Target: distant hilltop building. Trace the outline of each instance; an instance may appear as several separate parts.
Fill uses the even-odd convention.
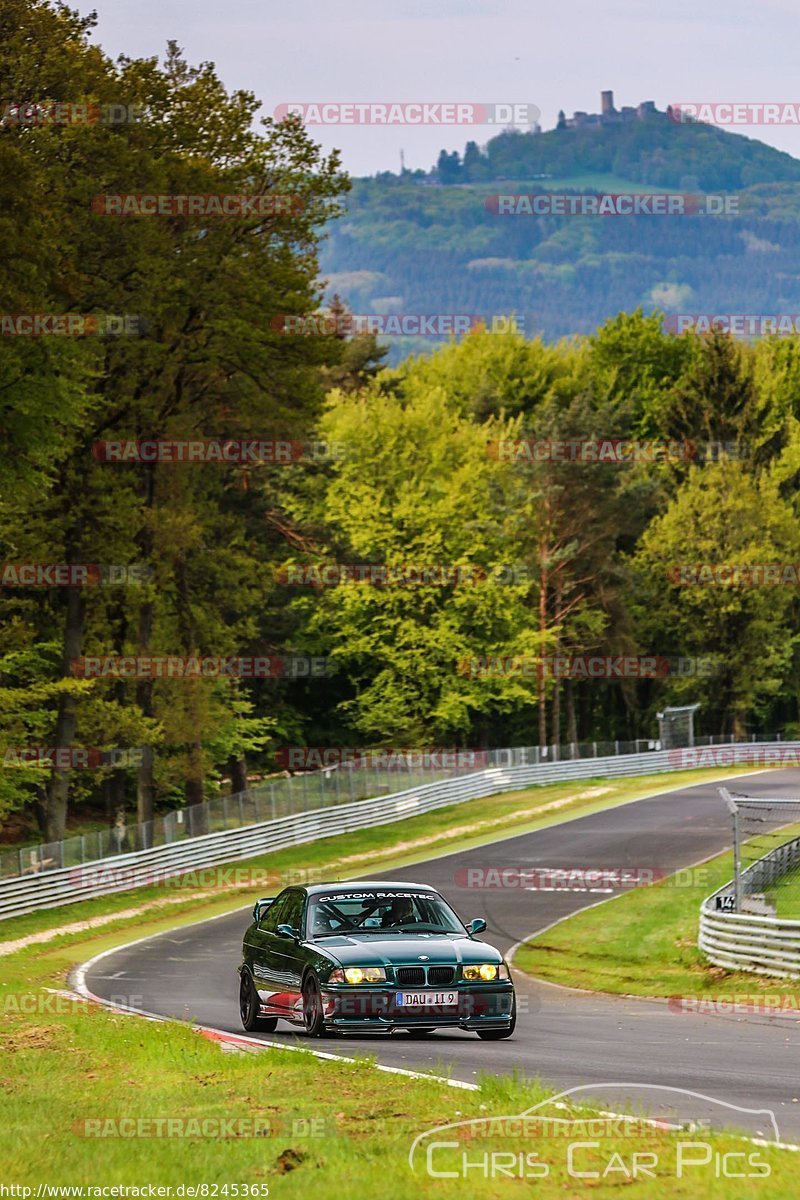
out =
[[[652,116],[661,115],[654,102],[650,100],[644,101],[636,106],[624,106],[618,110],[614,107],[613,90],[601,91],[601,113],[574,112],[573,118],[566,118],[562,109],[558,115],[557,129],[601,128],[644,120]]]

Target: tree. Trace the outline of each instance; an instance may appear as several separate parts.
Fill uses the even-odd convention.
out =
[[[665,513],[650,524],[631,562],[637,579],[636,612],[641,639],[658,653],[713,660],[714,673],[707,677],[692,676],[673,682],[667,698],[700,701],[713,727],[739,735],[746,731],[750,714],[765,715],[788,675],[797,638],[790,615],[796,603],[791,583],[771,587],[767,581],[716,580],[711,569],[723,564],[745,567],[797,563],[800,546],[797,521],[790,505],[781,498],[777,479],[767,472],[753,477],[741,462],[730,460],[693,468]],[[686,583],[686,571],[696,567],[705,568],[707,582]]]

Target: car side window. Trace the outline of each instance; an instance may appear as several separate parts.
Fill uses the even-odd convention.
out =
[[[262,931],[274,933],[278,924],[284,921],[283,913],[285,913],[289,899],[289,894],[280,895],[267,912],[259,927]]]
[[[304,911],[305,895],[299,891],[289,893],[285,906],[282,910],[279,923],[289,924],[294,929],[302,930]]]

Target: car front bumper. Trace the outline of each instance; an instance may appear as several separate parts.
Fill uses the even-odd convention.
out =
[[[396,993],[409,990],[401,988],[322,987],[322,1001],[326,1024],[335,1028],[370,1028],[379,1029],[425,1027],[453,1027],[471,1030],[487,1028],[507,1028],[512,1020],[514,1001],[514,987],[509,980],[486,985],[460,985],[439,990],[457,992],[457,1003],[453,1005],[428,1005],[410,1008],[397,1007]]]

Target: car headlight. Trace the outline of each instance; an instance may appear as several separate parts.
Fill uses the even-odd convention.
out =
[[[462,969],[463,978],[467,980],[476,981],[474,980],[490,981],[501,978],[508,978],[507,971],[504,964],[483,963],[485,964],[464,965]]]
[[[333,983],[344,983],[353,984],[385,982],[387,978],[385,968],[369,966],[367,967],[351,967],[343,969],[339,968],[332,970],[328,980]]]

